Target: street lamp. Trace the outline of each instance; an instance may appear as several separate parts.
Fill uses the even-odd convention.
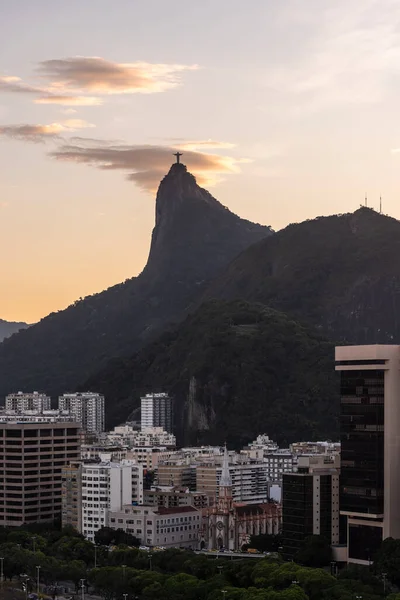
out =
[[[36,567],[37,573],[37,594],[39,598],[40,588],[40,570],[41,566],[37,565]]]
[[[384,596],[386,596],[386,583],[387,573],[382,573],[383,582],[384,592]]]
[[[81,594],[82,600],[84,600],[85,580],[86,579],[80,579],[81,587]]]
[[[2,557],[0,557],[0,580],[1,584],[3,584],[4,578],[4,573],[3,566],[4,558]]]
[[[227,590],[221,590],[221,591],[223,595],[223,600],[227,599],[226,598]]]
[[[123,593],[124,600],[127,600],[128,594],[127,593]]]
[[[292,584],[294,585],[298,585],[299,583],[299,581],[297,580],[292,580]]]
[[[222,574],[223,566],[219,565],[218,564],[217,568],[219,571],[219,575],[220,575]]]

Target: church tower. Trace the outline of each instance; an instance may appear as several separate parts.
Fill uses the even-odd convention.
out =
[[[225,444],[224,454],[221,477],[219,484],[218,507],[219,512],[227,514],[232,508],[232,504],[233,500],[232,495],[232,480],[230,475],[229,466],[229,457],[226,445]]]

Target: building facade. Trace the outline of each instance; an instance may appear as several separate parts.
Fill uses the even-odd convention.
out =
[[[31,393],[24,393],[20,391],[19,392],[7,395],[5,401],[5,409],[8,411],[14,411],[19,414],[22,414],[28,411],[33,411],[40,413],[51,409],[51,398],[45,394],[35,391]]]
[[[59,397],[59,410],[68,411],[76,422],[80,423],[81,427],[86,433],[96,435],[102,433],[105,429],[105,403],[104,396],[97,393],[89,392],[79,392],[75,393],[66,393]]]
[[[186,489],[166,488],[154,487],[149,490],[144,490],[144,504],[151,506],[155,506],[169,508],[173,508],[183,506],[193,506],[198,509],[210,507],[211,499],[207,494]]]
[[[148,428],[156,428],[160,427],[169,433],[173,433],[173,420],[172,399],[167,393],[150,393],[141,398],[141,428],[143,431]]]
[[[326,538],[328,542],[334,545],[339,543],[339,456],[333,457],[316,455],[307,457],[299,457],[297,472],[283,474],[283,492],[282,496],[283,512],[283,545],[285,555],[293,558],[297,552],[301,549],[306,538],[312,535],[320,535]]]
[[[101,528],[109,525],[109,511],[120,511],[124,505],[135,503],[139,504],[143,502],[143,470],[141,466],[124,459],[120,464],[107,461],[104,456],[102,463],[82,463],[82,500],[81,507],[82,515],[81,519],[82,525],[81,531],[88,540],[93,541],[96,532]]]
[[[400,538],[400,437],[398,433],[400,426],[400,373],[399,369],[400,346],[390,345],[336,347],[336,370],[340,372],[341,379],[340,386],[341,403],[340,409],[341,451],[340,511],[346,522],[348,562],[367,565],[383,540],[388,537]]]
[[[197,549],[199,533],[201,526],[201,512],[194,507],[186,506],[169,508],[148,506],[125,506],[121,511],[114,511],[110,513],[110,527],[116,529],[122,529],[140,539],[141,543],[151,547],[160,546],[167,548],[177,547]]]
[[[60,514],[62,509],[62,469],[72,461],[76,461],[80,459],[79,436],[79,427],[77,423],[56,421],[44,422],[43,418],[35,422],[32,417],[27,423],[21,417],[12,421],[0,422],[0,526],[19,526],[32,523],[50,521]]]
[[[82,530],[82,472],[82,465],[80,461],[72,462],[62,468],[62,500],[61,511],[62,527],[71,526],[79,532]]]

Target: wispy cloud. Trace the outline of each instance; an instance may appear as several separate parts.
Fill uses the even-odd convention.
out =
[[[54,94],[49,93],[46,95],[38,97],[35,101],[36,104],[56,104],[66,106],[96,106],[104,104],[102,100],[103,99],[89,96],[77,96]]]
[[[400,4],[392,0],[338,0],[334,3],[310,0],[311,5],[305,15],[301,3],[289,2],[290,8],[295,5],[301,9],[292,13],[287,8],[284,12],[286,26],[295,27],[298,20],[296,39],[299,49],[285,62],[278,66],[271,66],[264,77],[265,84],[271,93],[292,104],[300,111],[310,111],[340,106],[380,102],[400,71],[400,32],[398,26],[400,18]]]
[[[25,82],[17,76],[0,76],[0,93],[9,93],[28,94],[36,96],[35,103],[40,104],[57,104],[67,106],[94,106],[103,104],[103,96],[119,94],[148,93],[160,93],[176,87],[181,84],[183,71],[198,69],[197,65],[189,65],[139,62],[127,63],[119,63],[107,60],[101,57],[82,57],[78,56],[61,59],[53,59],[40,62],[36,70],[36,75],[32,77],[33,82]]]
[[[119,170],[126,171],[128,179],[143,189],[152,192],[156,190],[160,181],[168,170],[173,160],[173,154],[177,149],[173,147],[142,145],[128,145],[122,144],[114,145],[94,143],[82,143],[80,144],[66,144],[49,154],[57,160],[89,165],[104,170]],[[221,176],[240,172],[240,165],[244,160],[230,157],[188,150],[184,155],[184,161],[188,166],[189,170],[195,174],[201,184],[210,186],[219,181]]]
[[[69,119],[60,123],[44,124],[15,124],[3,126],[0,126],[0,137],[6,137],[17,140],[36,143],[42,143],[49,140],[59,139],[62,134],[72,132],[81,129],[94,127],[94,125],[80,119]]]
[[[100,95],[105,94],[148,93],[161,92],[177,86],[180,82],[180,74],[189,69],[197,69],[196,65],[189,66],[178,64],[156,64],[143,62],[127,63],[116,63],[100,57],[74,57],[64,59],[43,61],[39,64],[38,71],[40,75],[49,81],[51,85],[59,89],[74,90],[82,90]]]

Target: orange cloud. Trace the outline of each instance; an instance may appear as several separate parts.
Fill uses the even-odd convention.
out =
[[[48,94],[40,97],[35,100],[35,104],[55,104],[67,106],[95,106],[103,104],[102,99],[88,96],[74,96],[62,95]]]
[[[39,64],[38,71],[42,77],[48,80],[53,87],[59,90],[78,90],[98,94],[154,93],[164,91],[176,86],[180,83],[180,72],[190,69],[197,69],[196,65],[191,66],[171,64],[155,64],[142,62],[128,63],[116,63],[100,57],[73,57],[64,59],[43,61]]]
[[[95,126],[80,119],[70,119],[59,123],[54,123],[46,125],[40,124],[18,124],[14,125],[0,126],[0,136],[8,137],[12,139],[37,143],[46,142],[44,141],[60,138],[62,133],[71,132],[84,128]]]
[[[171,164],[176,148],[160,146],[115,144],[111,146],[107,143],[103,144],[95,140],[86,143],[81,139],[81,143],[67,144],[49,154],[57,160],[89,165],[104,170],[117,170],[128,171],[128,179],[134,182],[143,189],[152,192],[157,189],[160,181],[168,170]],[[184,155],[184,161],[188,166],[189,170],[195,174],[202,185],[212,185],[219,181],[221,176],[239,172],[241,160],[226,156],[202,153],[189,150]]]

